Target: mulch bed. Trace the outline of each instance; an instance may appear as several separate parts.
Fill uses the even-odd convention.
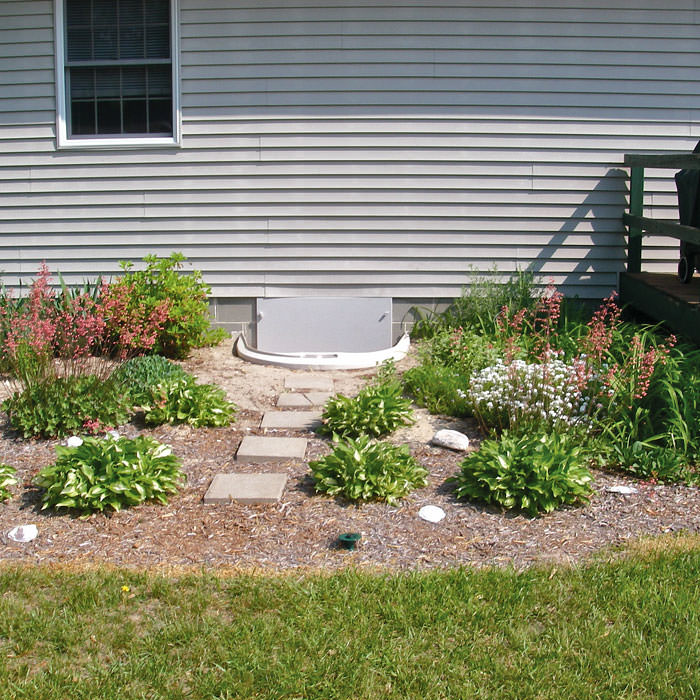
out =
[[[563,509],[537,519],[456,500],[445,480],[457,471],[461,455],[429,445],[425,433],[406,431],[396,439],[408,442],[414,455],[430,472],[429,485],[410,494],[397,508],[380,503],[354,504],[314,493],[307,465],[290,462],[270,467],[237,464],[233,455],[245,434],[263,434],[257,426],[263,410],[274,407],[274,399],[282,390],[284,370],[250,367],[230,355],[230,348],[201,350],[184,365],[205,381],[217,381],[243,407],[231,428],[193,429],[187,426],[163,426],[147,430],[136,420],[118,430],[131,438],[141,432],[173,446],[187,475],[186,487],[166,506],[147,504],[117,513],[80,520],[65,512],[40,511],[39,491],[31,484],[38,469],[54,461],[55,441],[23,440],[4,426],[0,443],[0,460],[16,466],[21,483],[14,488],[15,498],[0,506],[1,559],[39,563],[106,563],[137,568],[167,566],[261,568],[267,570],[287,570],[299,567],[330,570],[350,565],[402,570],[461,565],[513,565],[520,568],[537,562],[577,562],[600,550],[642,536],[679,531],[700,532],[700,501],[698,490],[681,485],[640,483],[621,475],[595,472],[594,495],[587,506]],[[270,505],[204,505],[201,500],[215,473],[226,472],[285,471],[289,481],[281,502]],[[36,523],[40,536],[26,545],[12,542],[5,534],[15,525]],[[437,525],[421,520],[416,513],[426,504],[439,505],[447,514]],[[336,536],[351,531],[363,533],[356,552],[339,549]],[[366,372],[340,374],[337,384],[348,391],[361,385]],[[328,453],[328,442],[310,435],[307,460]],[[606,490],[618,484],[633,485],[639,492],[623,496]],[[467,422],[460,426],[478,445],[478,431]],[[267,435],[293,435],[284,431],[267,431]]]

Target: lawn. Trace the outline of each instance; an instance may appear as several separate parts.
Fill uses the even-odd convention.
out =
[[[4,566],[0,571],[0,669],[3,698],[97,700],[252,698],[364,698],[695,698],[700,690],[700,539],[691,535],[639,542],[631,552],[573,568],[461,569],[405,574],[378,574],[348,570],[341,573],[268,576],[204,572],[163,574],[112,570]]]

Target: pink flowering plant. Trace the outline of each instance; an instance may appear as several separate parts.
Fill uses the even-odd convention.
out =
[[[25,436],[63,436],[76,432],[96,433],[126,421],[131,407],[121,381],[112,374],[128,357],[169,349],[175,356],[184,356],[190,349],[222,336],[209,326],[205,287],[198,273],[188,276],[177,273],[184,257],[174,254],[163,260],[149,256],[145,272],[128,273],[129,264],[123,264],[127,274],[112,283],[102,282],[84,285],[82,289],[71,290],[64,284],[56,285],[46,264],[42,264],[26,295],[17,297],[7,290],[0,290],[0,366],[13,393],[1,405],[10,418],[10,425]]]

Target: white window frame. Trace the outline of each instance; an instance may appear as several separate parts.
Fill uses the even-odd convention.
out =
[[[84,136],[74,137],[69,136],[67,121],[68,115],[67,107],[65,53],[66,42],[65,33],[64,0],[54,0],[56,61],[57,109],[57,148],[84,149],[174,147],[181,146],[181,123],[179,69],[179,23],[178,0],[170,0],[171,24],[171,45],[173,128],[173,136],[132,136],[96,135],[88,138]]]

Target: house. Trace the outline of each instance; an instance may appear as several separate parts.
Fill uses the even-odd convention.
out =
[[[458,296],[472,269],[510,271],[530,267],[569,294],[599,299],[615,287],[626,256],[621,218],[628,193],[623,153],[691,150],[700,136],[699,0],[609,0],[601,4],[580,0],[400,0],[0,0],[0,269],[8,286],[33,277],[42,259],[71,281],[118,272],[118,260],[182,251],[211,285],[216,320],[232,329],[253,320],[256,298],[284,296],[384,296],[393,298],[395,324],[411,304]],[[667,172],[649,172],[646,188],[649,211],[672,219],[676,214],[675,189]],[[656,239],[645,253],[645,270],[674,270],[678,255],[676,242]]]

